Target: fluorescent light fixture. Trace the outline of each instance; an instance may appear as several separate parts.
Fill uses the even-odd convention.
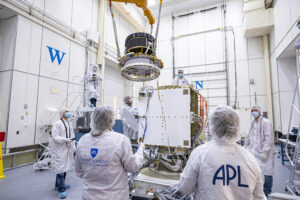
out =
[[[148,0],[148,6],[153,6],[157,3],[156,2],[155,0]]]

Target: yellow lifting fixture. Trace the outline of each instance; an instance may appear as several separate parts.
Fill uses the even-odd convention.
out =
[[[118,2],[122,2],[127,4],[128,3],[132,3],[136,5],[138,7],[143,9],[144,13],[144,14],[148,19],[150,25],[151,23],[151,25],[155,23],[155,19],[152,14],[150,10],[147,6],[148,6],[148,0],[112,0],[110,1]]]

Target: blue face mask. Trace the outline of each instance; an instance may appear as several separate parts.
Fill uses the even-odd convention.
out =
[[[97,72],[97,68],[93,68],[93,72]]]
[[[297,26],[300,31],[300,25]]]
[[[255,118],[257,118],[259,115],[259,113],[257,112],[251,112],[251,116]]]
[[[181,77],[179,78],[183,77],[183,74],[182,73],[178,73],[178,77]]]
[[[128,101],[131,105],[132,103],[132,99],[129,99]]]
[[[64,114],[64,117],[69,118],[71,117],[71,113],[67,112]]]

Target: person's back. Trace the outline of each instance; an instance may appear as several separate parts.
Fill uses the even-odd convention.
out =
[[[214,140],[198,147],[193,151],[189,159],[192,164],[189,166],[191,170],[195,169],[195,176],[197,184],[194,188],[195,196],[195,200],[203,199],[207,200],[211,199],[216,200],[238,200],[264,199],[262,191],[262,181],[260,169],[253,155],[238,144],[226,144],[225,143]],[[190,179],[185,179],[187,182],[186,186],[182,188],[183,192],[188,193],[193,189],[190,183]],[[184,173],[181,177],[185,177]]]
[[[92,128],[92,132],[85,135],[81,138],[78,144],[75,161],[75,168],[77,176],[83,179],[83,195],[82,193],[83,200],[104,200],[108,199],[121,200],[129,200],[128,173],[137,173],[143,164],[143,147],[138,149],[137,153],[133,155],[131,144],[129,138],[121,134],[109,130],[99,131],[95,128]],[[93,118],[95,122],[100,122],[98,127],[101,127],[101,121],[103,117],[99,117],[99,121],[95,116],[95,112],[98,112],[99,108],[96,108],[93,114]],[[105,118],[106,113],[102,114]],[[102,134],[96,134],[100,132]]]
[[[218,106],[211,115],[210,120],[210,132],[212,136],[212,141],[206,143],[193,150],[184,169],[184,170],[180,177],[180,188],[184,194],[188,194],[195,193],[195,200],[263,200],[264,198],[262,178],[259,166],[253,155],[248,151],[236,143],[240,138],[238,133],[239,127],[239,118],[237,112],[227,106]]]
[[[77,175],[83,179],[83,185],[84,189],[83,194],[83,199],[122,199],[127,200],[129,196],[128,179],[127,172],[137,172],[143,164],[141,155],[140,162],[136,163],[135,158],[131,151],[129,139],[126,136],[110,131],[98,136],[92,136],[91,134],[87,134],[81,138],[79,143],[76,157],[76,161],[81,162],[81,170],[77,170]],[[77,165],[76,168],[80,169]],[[116,198],[118,197],[124,197],[122,198]]]

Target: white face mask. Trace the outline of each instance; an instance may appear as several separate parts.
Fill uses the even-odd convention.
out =
[[[257,118],[259,115],[259,113],[255,111],[256,112],[251,112],[251,116],[255,118]]]

